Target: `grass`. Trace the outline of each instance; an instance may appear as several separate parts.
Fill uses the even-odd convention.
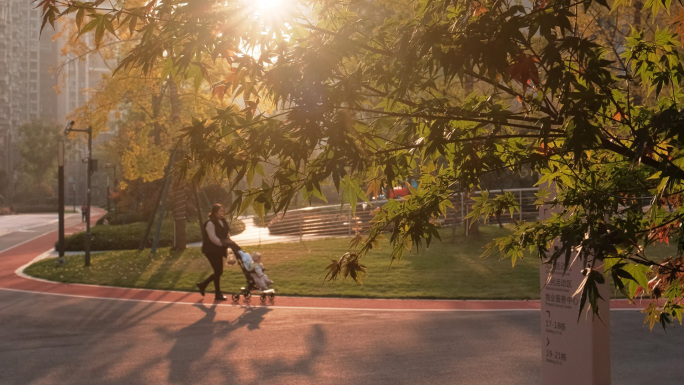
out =
[[[325,270],[331,259],[337,259],[349,249],[349,238],[334,238],[293,243],[244,247],[248,252],[261,251],[268,276],[275,282],[274,286],[279,295],[391,298],[480,299],[539,299],[539,264],[536,258],[519,259],[513,269],[509,260],[479,258],[486,243],[495,237],[504,235],[509,231],[495,226],[482,226],[480,238],[464,238],[459,230],[453,238],[449,229],[442,232],[443,242],[434,241],[429,249],[422,248],[419,253],[411,252],[398,261],[390,262],[390,244],[386,242],[363,258],[362,262],[368,269],[361,286],[350,279],[324,282]],[[197,247],[176,253],[168,248],[160,248],[155,256],[151,256],[148,249],[140,252],[136,250],[113,251],[91,255],[91,267],[83,267],[83,255],[66,256],[66,265],[57,268],[54,259],[40,261],[28,267],[24,273],[40,278],[62,282],[167,290],[196,291],[195,282],[206,278],[211,272],[209,264]],[[237,266],[227,267],[222,278],[222,290],[227,293],[234,292],[245,284],[245,279]],[[652,255],[670,255],[676,246],[659,245],[654,247]]]
[[[335,238],[294,243],[244,247],[249,252],[260,251],[269,276],[275,283],[274,287],[279,295],[391,298],[484,299],[539,299],[539,262],[533,258],[520,259],[513,269],[509,260],[483,259],[479,257],[485,244],[494,237],[503,235],[508,231],[494,226],[482,226],[482,236],[475,239],[462,237],[459,232],[453,239],[449,230],[442,233],[443,242],[434,241],[429,249],[422,248],[419,253],[412,251],[398,261],[391,262],[389,242],[382,244],[380,249],[373,251],[361,260],[368,272],[361,285],[348,278],[324,283],[325,269],[332,259],[337,259],[349,249],[349,238]],[[62,282],[168,290],[195,291],[195,282],[208,276],[211,272],[209,264],[197,247],[177,253],[163,247],[152,257],[147,249],[141,252],[132,250],[107,252],[91,256],[91,267],[83,267],[83,255],[67,256],[65,265],[57,268],[53,259],[39,261],[26,269],[25,274],[45,279]],[[229,293],[244,285],[245,279],[236,265],[226,269],[222,278],[223,291]]]

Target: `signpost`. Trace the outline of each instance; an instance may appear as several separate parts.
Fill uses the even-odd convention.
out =
[[[610,294],[606,284],[599,285],[599,291],[603,300],[598,300],[598,305],[601,310],[601,319],[594,317],[588,303],[583,313],[579,315],[580,294],[574,295],[584,278],[582,271],[585,267],[575,252],[566,271],[562,261],[558,262],[555,271],[551,272],[551,265],[543,264],[540,269],[541,301],[542,385],[611,385],[610,368],[610,309],[609,302]],[[541,207],[540,212],[540,219],[548,218],[552,214],[549,207]]]

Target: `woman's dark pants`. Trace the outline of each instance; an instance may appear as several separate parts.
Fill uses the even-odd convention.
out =
[[[205,287],[213,280],[215,289],[215,295],[221,295],[220,284],[220,279],[223,272],[223,257],[220,255],[211,255],[213,254],[205,255],[205,256],[209,261],[213,270],[213,274],[201,283],[202,286]]]

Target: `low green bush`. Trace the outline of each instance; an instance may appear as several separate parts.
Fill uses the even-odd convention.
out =
[[[130,224],[138,222],[146,222],[149,218],[150,213],[140,212],[118,213],[114,211],[110,211],[99,219],[96,223],[98,225],[108,224],[109,225],[121,225]]]
[[[241,233],[245,231],[246,225],[243,220],[236,219],[231,221],[229,226],[230,228],[230,236],[234,236]]]
[[[137,222],[124,225],[98,225],[91,228],[91,251],[120,250],[131,250],[136,249],[140,246],[140,242],[147,226],[147,222]],[[172,219],[167,219],[163,222],[157,247],[170,247],[173,243],[173,232],[174,228]],[[65,238],[65,251],[84,251],[84,238],[85,232],[80,232],[72,235]],[[186,223],[186,241],[189,243],[202,242],[202,237],[199,224],[195,221]],[[239,220],[234,220],[231,224],[231,235],[235,235],[241,233],[245,228],[245,223]],[[146,249],[151,247],[156,226],[156,223],[152,228],[149,236],[145,245]],[[57,248],[56,242],[54,247]]]
[[[26,214],[29,213],[58,213],[58,206],[49,204],[42,204],[40,205],[18,205],[14,207],[16,213]]]
[[[147,226],[147,222],[138,222],[124,225],[98,225],[91,228],[91,251],[117,250],[129,250],[138,248]],[[85,232],[80,232],[65,238],[65,251],[80,251],[84,250],[84,240]],[[160,234],[158,246],[163,247],[171,246],[173,242],[173,221],[164,221]],[[201,235],[198,224],[188,223],[186,229],[186,238],[189,243],[201,241]],[[154,225],[144,247],[151,247],[155,229]]]

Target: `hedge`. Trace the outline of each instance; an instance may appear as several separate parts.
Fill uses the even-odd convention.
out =
[[[137,222],[124,225],[97,225],[91,228],[91,251],[118,250],[126,250],[137,249],[147,226],[147,222]],[[173,224],[172,220],[165,220],[162,225],[158,247],[168,247],[173,245]],[[84,238],[85,232],[81,232],[65,237],[65,251],[84,251]],[[202,238],[198,222],[186,222],[186,239],[187,243],[201,242]],[[235,235],[244,231],[245,226],[243,222],[235,219],[231,224],[231,235]],[[151,247],[154,234],[156,227],[156,223],[152,228],[145,246],[147,248]],[[57,243],[55,243],[55,249],[57,249]]]

